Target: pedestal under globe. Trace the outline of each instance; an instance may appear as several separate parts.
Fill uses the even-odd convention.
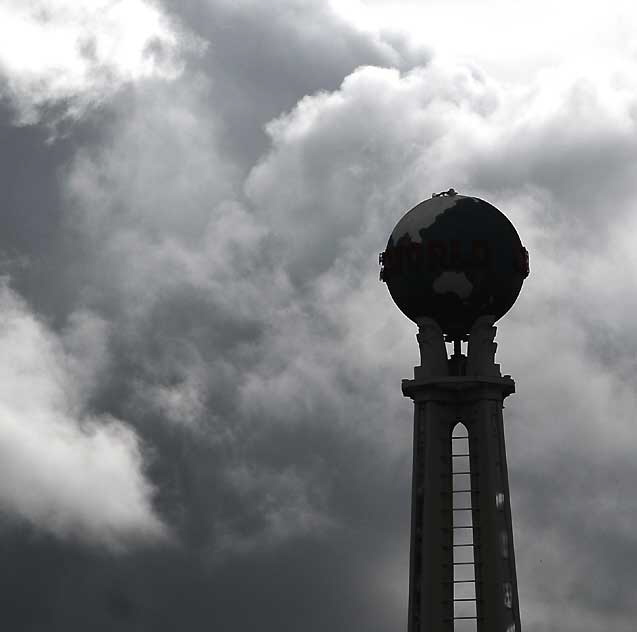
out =
[[[450,339],[463,338],[470,330],[473,323],[481,315],[493,315],[497,320],[511,308],[519,293],[524,279],[529,273],[528,254],[511,222],[494,206],[479,198],[460,195],[452,189],[418,204],[403,216],[392,232],[385,251],[381,255],[381,279],[387,283],[391,296],[401,311],[414,322],[423,317],[433,318]]]

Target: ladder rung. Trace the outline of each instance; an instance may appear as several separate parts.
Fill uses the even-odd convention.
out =
[[[443,603],[460,602],[467,602],[472,601],[470,602],[475,602],[480,601],[476,598],[455,598],[453,599],[443,600]]]

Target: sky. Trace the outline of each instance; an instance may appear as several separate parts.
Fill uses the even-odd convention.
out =
[[[531,272],[515,305],[498,324],[498,363],[516,380],[517,392],[506,400],[505,420],[522,624],[526,632],[634,632],[637,553],[637,439],[634,431],[637,376],[637,215],[637,10],[628,2],[518,2],[328,0],[4,0],[0,9],[0,605],[5,629],[19,631],[168,631],[387,632],[406,629],[412,426],[412,402],[401,395],[400,384],[418,361],[415,326],[398,311],[378,277],[378,257],[398,219],[415,204],[447,188],[489,200],[512,220],[530,254]]]

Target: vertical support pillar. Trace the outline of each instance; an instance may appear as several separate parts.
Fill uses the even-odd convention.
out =
[[[414,440],[412,494],[412,532],[410,557],[409,632],[453,632],[453,559],[451,443],[451,424],[446,406],[428,396],[424,390],[416,397],[414,416]]]
[[[505,384],[489,384],[482,388],[470,414],[469,431],[472,469],[476,474],[476,483],[472,503],[474,510],[474,541],[479,542],[476,552],[477,595],[478,632],[520,632],[520,620],[512,525],[502,409],[502,400],[510,393]]]

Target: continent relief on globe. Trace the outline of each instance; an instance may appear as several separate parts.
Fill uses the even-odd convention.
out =
[[[437,195],[420,203],[403,216],[391,234],[385,252],[381,253],[381,279],[387,283],[391,296],[403,313],[413,321],[426,316],[434,319],[451,338],[465,336],[479,316],[489,314],[498,319],[512,307],[529,272],[528,254],[513,225],[503,213],[487,202],[478,198],[459,195],[451,190],[447,193]]]

